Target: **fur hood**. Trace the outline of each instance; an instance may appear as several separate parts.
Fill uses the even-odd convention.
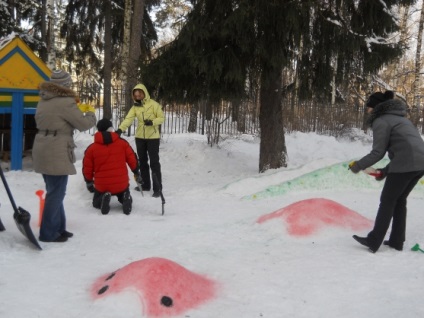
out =
[[[392,99],[388,100],[378,104],[373,110],[370,115],[367,121],[367,123],[371,126],[375,119],[376,119],[381,116],[386,114],[390,114],[399,116],[406,117],[407,113],[407,108],[405,103],[400,100],[396,99]]]
[[[42,82],[39,87],[40,91],[39,94],[41,98],[42,99],[47,100],[56,97],[69,97],[76,98],[77,95],[75,91],[66,87],[57,84],[52,82]]]

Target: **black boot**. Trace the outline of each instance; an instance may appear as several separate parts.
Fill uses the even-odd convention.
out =
[[[110,205],[111,193],[109,192],[107,192],[103,194],[100,209],[102,214],[108,214],[110,210]]]
[[[369,251],[373,253],[374,253],[379,249],[374,247],[373,247],[369,244],[368,239],[367,237],[360,237],[356,235],[353,235],[353,238],[362,245],[368,247]]]
[[[65,230],[65,231],[61,233],[61,237],[62,236],[69,238],[73,237],[73,233],[69,232]]]
[[[386,240],[383,242],[383,246],[384,245],[388,246],[396,250],[401,251],[403,250],[403,243],[399,244],[394,244],[389,241],[390,240]]]
[[[129,215],[132,210],[132,198],[129,191],[126,191],[123,196],[123,200],[122,205],[123,203],[123,213],[127,215]]]
[[[47,240],[39,239],[40,241],[45,242],[50,242],[59,243],[66,242],[68,239],[69,238],[61,235],[60,236],[53,240]]]

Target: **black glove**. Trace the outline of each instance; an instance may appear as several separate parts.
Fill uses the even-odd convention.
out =
[[[141,175],[140,173],[134,173],[134,179],[137,183],[141,185],[142,184],[142,180]]]
[[[91,193],[93,193],[95,189],[94,186],[94,184],[91,180],[91,182],[86,182],[86,186],[88,191]]]
[[[144,125],[147,126],[152,126],[153,124],[152,120],[148,119],[145,119],[144,121]]]
[[[381,173],[380,174],[380,175],[375,177],[375,178],[377,181],[381,181],[385,179],[387,175],[388,171],[388,168],[387,167],[382,169],[377,169],[377,172]]]
[[[115,133],[117,133],[120,137],[123,132],[121,129],[120,129],[116,130]]]
[[[351,161],[353,162],[349,163],[349,168],[352,172],[356,174],[360,171],[362,170],[359,166],[356,161]]]

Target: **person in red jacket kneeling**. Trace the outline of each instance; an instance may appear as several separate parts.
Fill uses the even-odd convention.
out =
[[[110,200],[112,195],[116,195],[119,201],[122,205],[124,214],[130,214],[132,207],[132,199],[129,188],[128,166],[134,174],[135,179],[141,181],[138,160],[137,156],[128,142],[120,137],[114,130],[110,120],[105,118],[98,121],[97,126],[98,131],[94,136],[94,143],[88,146],[84,153],[83,164],[83,174],[88,190],[93,193],[93,207],[100,209],[102,214],[108,214],[110,210]]]

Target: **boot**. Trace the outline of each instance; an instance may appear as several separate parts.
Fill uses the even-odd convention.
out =
[[[123,213],[127,215],[129,215],[132,210],[132,198],[129,191],[126,191],[123,196]]]
[[[107,192],[103,194],[100,209],[102,214],[105,215],[109,213],[110,209],[110,205],[111,193],[109,192]]]
[[[66,237],[61,235],[55,239],[50,241],[48,240],[39,239],[40,241],[45,242],[49,242],[60,243],[65,242],[69,239]]]
[[[73,237],[73,233],[69,232],[65,230],[65,231],[61,233],[61,237],[62,236],[69,238]]]
[[[389,241],[390,240],[386,240],[383,242],[383,246],[384,245],[388,246],[396,250],[401,251],[403,250],[403,243],[399,244],[394,244]]]
[[[368,247],[369,251],[373,253],[374,253],[379,249],[374,247],[373,247],[369,244],[368,239],[367,237],[360,237],[356,235],[353,235],[353,238],[362,245]]]

